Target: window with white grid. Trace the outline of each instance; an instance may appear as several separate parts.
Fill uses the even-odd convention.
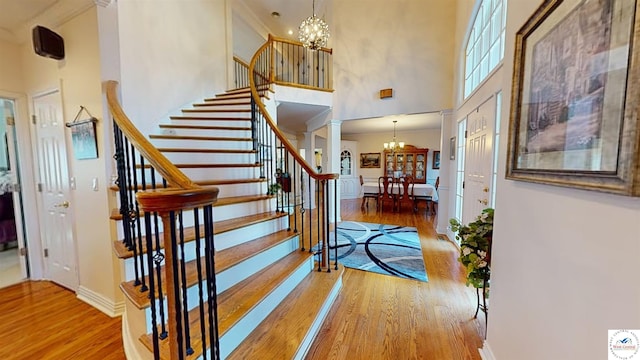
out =
[[[465,51],[464,99],[469,96],[502,60],[504,52],[506,13],[506,1],[502,0],[482,0],[477,12],[470,32]]]

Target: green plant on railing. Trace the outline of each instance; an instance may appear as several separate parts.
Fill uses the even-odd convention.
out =
[[[450,223],[452,231],[457,232],[456,237],[460,242],[460,254],[459,261],[465,266],[467,274],[467,285],[471,285],[476,288],[480,288],[488,286],[490,277],[491,253],[491,247],[493,228],[494,209],[488,208],[482,211],[475,221],[463,226],[455,219],[450,219]]]

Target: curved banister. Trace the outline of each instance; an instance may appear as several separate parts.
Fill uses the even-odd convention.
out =
[[[340,178],[338,173],[332,173],[322,174],[318,173],[309,165],[305,159],[300,156],[298,152],[289,141],[286,137],[279,129],[268,112],[262,101],[256,85],[254,76],[250,76],[255,72],[256,63],[261,55],[268,47],[272,45],[273,41],[281,41],[297,45],[302,45],[301,43],[293,42],[290,40],[274,38],[270,35],[266,43],[261,46],[256,52],[249,65],[249,77],[251,93],[253,98],[261,113],[270,127],[282,144],[291,155],[309,175],[313,180],[331,180]]]
[[[269,35],[269,40],[267,41],[276,42],[280,42],[293,45],[297,45],[301,46],[304,45],[300,42],[284,38],[276,37],[270,34]],[[332,54],[332,49],[323,47],[319,49],[316,51],[328,52],[326,53]]]
[[[171,185],[178,188],[187,189],[196,189],[201,187],[194,183],[146,139],[133,124],[124,112],[118,101],[117,92],[117,81],[110,80],[105,82],[105,89],[108,105],[114,121],[125,135],[129,141],[140,153],[166,180]]]

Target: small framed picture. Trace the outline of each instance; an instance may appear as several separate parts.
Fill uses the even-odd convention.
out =
[[[439,169],[440,167],[440,151],[434,151],[433,155],[432,164],[432,169]]]

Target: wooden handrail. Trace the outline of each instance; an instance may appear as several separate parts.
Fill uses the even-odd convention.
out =
[[[293,45],[304,46],[301,42],[288,39],[284,38],[276,37],[270,34],[269,35],[269,41],[274,42],[280,42]],[[321,51],[326,52],[330,54],[332,54],[332,49],[323,47],[319,49],[316,51]]]
[[[185,189],[196,189],[201,187],[194,183],[147,140],[133,124],[124,112],[118,101],[117,92],[117,81],[110,80],[105,82],[105,89],[108,105],[114,121],[125,135],[128,140],[153,167],[157,171],[158,171],[169,184],[175,187]]]
[[[263,103],[256,86],[254,76],[255,66],[258,59],[265,49],[272,45],[273,41],[281,41],[297,45],[303,45],[300,43],[289,40],[276,38],[270,35],[269,38],[256,52],[249,66],[249,75],[250,87],[253,99],[260,110],[269,126],[279,139],[286,149],[308,174],[312,178],[316,180],[331,180],[339,178],[339,174],[335,173],[321,174],[317,173],[298,152],[289,141],[286,137],[279,129],[271,117]]]
[[[249,68],[249,64],[248,64],[242,59],[234,55],[233,58],[234,61],[242,65],[247,68]]]

